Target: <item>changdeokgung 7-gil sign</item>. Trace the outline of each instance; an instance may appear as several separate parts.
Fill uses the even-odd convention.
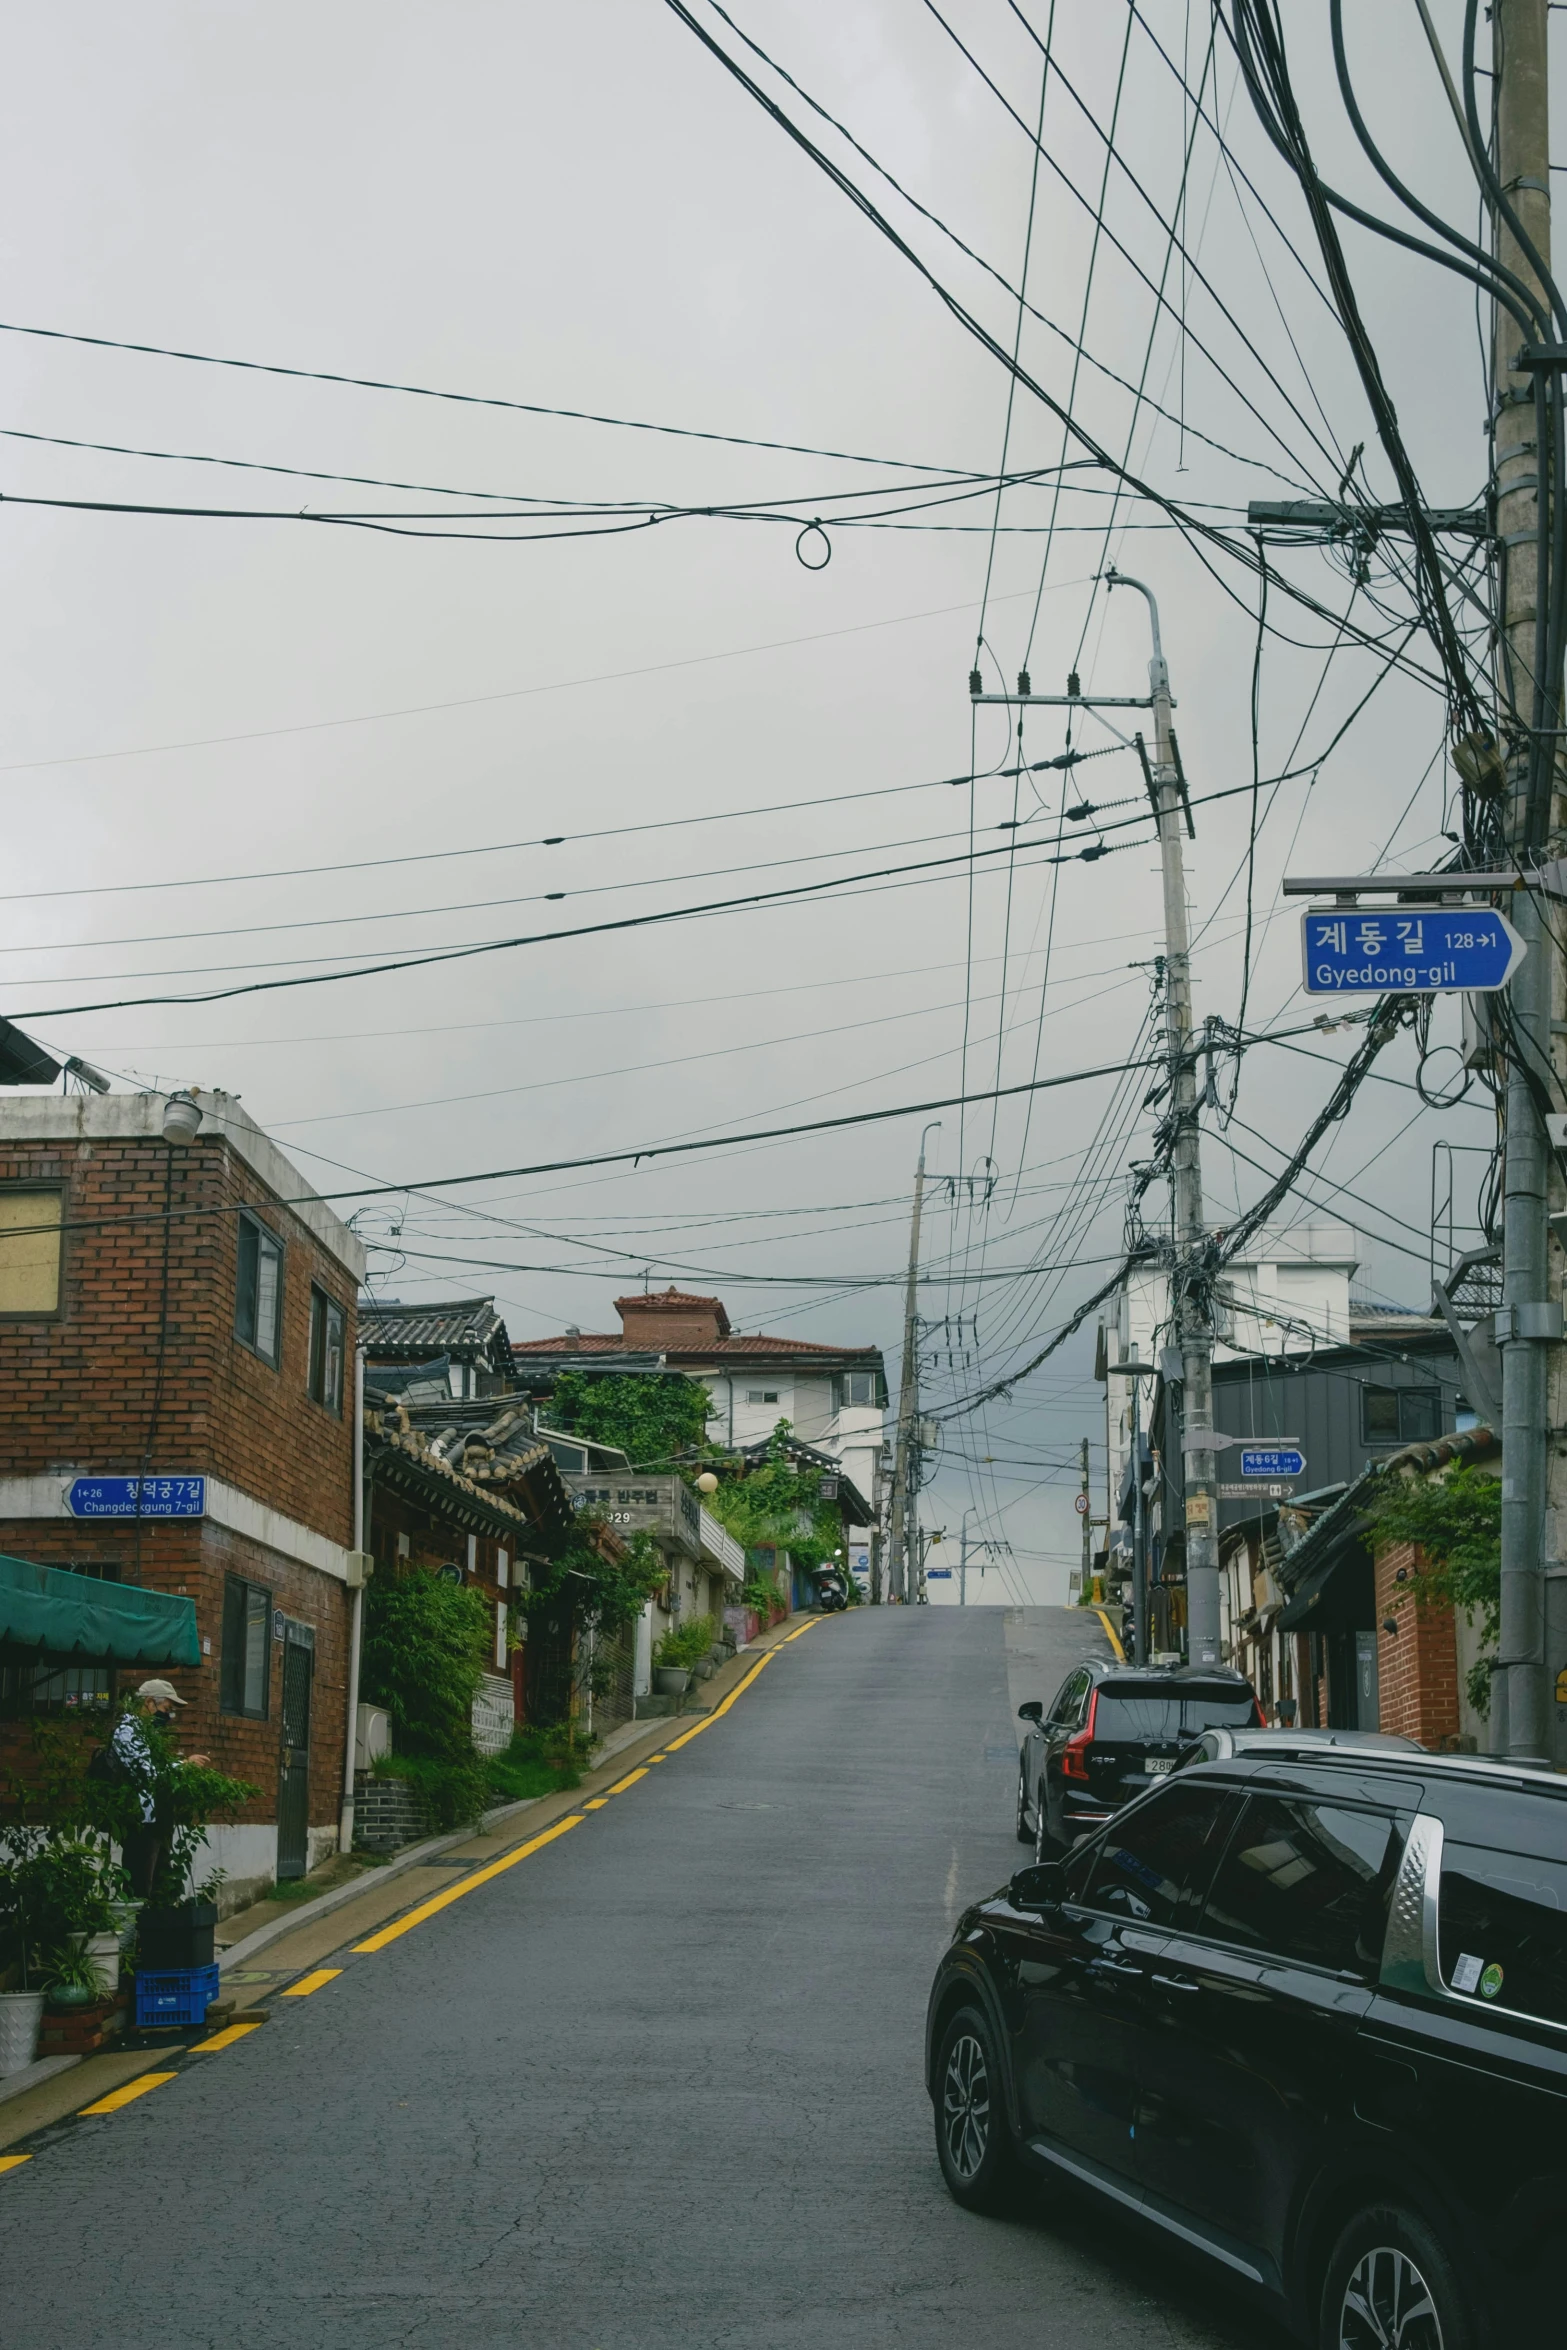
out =
[[[1485,906],[1407,908],[1367,913],[1343,908],[1310,910],[1301,917],[1305,992],[1327,995],[1361,992],[1492,992],[1504,986],[1524,953],[1526,945],[1502,915]]]

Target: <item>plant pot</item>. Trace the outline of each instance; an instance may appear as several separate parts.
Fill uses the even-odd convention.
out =
[[[28,1990],[0,1993],[0,2077],[22,2071],[34,2061],[44,2002],[44,1992]]]
[[[711,1657],[705,1657],[696,1663],[692,1670],[695,1679],[704,1682],[711,1678],[715,1670]]]
[[[46,1993],[46,2003],[50,2011],[65,2011],[91,2006],[101,2001],[101,1987],[94,1985],[70,1985],[56,1984],[49,1987]]]
[[[678,1697],[684,1695],[689,1687],[690,1675],[686,1667],[654,1666],[653,1671],[654,1694],[665,1697]]]
[[[188,1970],[212,1965],[217,1911],[214,1904],[189,1900],[175,1909],[156,1911],[144,1907],[138,1925],[138,1949],[141,1968],[156,1970]]]

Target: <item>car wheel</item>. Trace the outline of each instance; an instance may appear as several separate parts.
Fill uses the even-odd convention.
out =
[[[1428,2224],[1413,2211],[1393,2205],[1361,2211],[1342,2233],[1327,2267],[1319,2332],[1320,2350],[1477,2350],[1477,2340],[1455,2268]]]
[[[1028,1817],[1026,1768],[1020,1761],[1018,1785],[1016,1827],[1016,1835],[1018,1842],[1028,1845],[1034,1843],[1036,1832]]]
[[[949,2020],[943,2032],[936,2071],[935,2121],[938,2156],[945,2181],[954,2199],[969,2209],[988,2211],[1004,2208],[1013,2195],[1021,2173],[1006,2117],[1004,2085],[991,2027],[977,2009],[965,2006]]]

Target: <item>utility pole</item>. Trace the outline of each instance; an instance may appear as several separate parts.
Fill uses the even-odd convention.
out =
[[[1191,1046],[1193,1029],[1188,920],[1181,828],[1185,806],[1171,725],[1172,703],[1155,596],[1147,584],[1111,569],[1106,584],[1138,588],[1148,602],[1153,650],[1149,668],[1155,747],[1150,777],[1155,799],[1161,858],[1166,955],[1165,996],[1170,1085],[1176,1260],[1171,1302],[1183,1368],[1183,1424],[1186,1445],[1212,1432],[1212,1327],[1205,1302],[1195,1288],[1196,1268],[1205,1243],[1196,1068]],[[1206,1448],[1183,1451],[1188,1641],[1188,1661],[1199,1666],[1221,1663],[1216,1457],[1210,1441]],[[1139,1598],[1136,1629],[1139,1648],[1146,1651],[1145,1607]]]
[[[1081,1441],[1080,1456],[1081,1479],[1082,1557],[1079,1598],[1082,1604],[1087,1604],[1091,1589],[1092,1533],[1090,1518],[1090,1440],[1085,1436]]]
[[[888,1567],[890,1592],[905,1605],[916,1597],[919,1574],[917,1525],[911,1507],[910,1481],[918,1412],[917,1329],[918,1275],[926,1136],[942,1124],[938,1119],[922,1129],[914,1186],[905,1305],[902,1360],[894,1464]]]
[[[1507,1052],[1502,1314],[1498,1317],[1503,1369],[1503,1456],[1499,1670],[1493,1677],[1492,1750],[1519,1758],[1547,1757],[1561,1742],[1562,1711],[1552,1703],[1554,1670],[1567,1664],[1567,1595],[1559,1556],[1567,1499],[1567,1459],[1547,1434],[1562,1422],[1561,1261],[1551,1262],[1547,1224],[1552,1176],[1551,1155],[1522,1060],[1551,1068],[1553,1015],[1562,1011],[1563,967],[1535,893],[1520,890],[1513,899],[1513,919],[1528,948],[1508,990],[1521,1048]],[[1499,306],[1495,314],[1497,538],[1509,550],[1499,619],[1510,657],[1499,667],[1511,707],[1513,743],[1528,746],[1535,721],[1537,568],[1522,555],[1535,534],[1545,453],[1538,444],[1534,375],[1513,365],[1524,337],[1516,321]],[[1547,0],[1495,0],[1493,15],[1496,176],[1542,261],[1550,262]],[[1522,858],[1541,846],[1528,838],[1528,747],[1511,758],[1509,844]],[[1498,259],[1550,303],[1537,271],[1498,211],[1494,228]],[[1552,736],[1547,832],[1557,835],[1559,760]],[[1560,677],[1543,679],[1547,726],[1558,714]]]

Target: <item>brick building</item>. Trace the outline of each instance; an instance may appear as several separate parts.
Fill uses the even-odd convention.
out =
[[[342,1795],[353,1513],[351,1372],[363,1247],[230,1095],[199,1093],[200,1125],[190,1142],[165,1141],[162,1095],[20,1096],[0,1102],[0,1552],[193,1599],[200,1633],[200,1665],[170,1675],[191,1710],[180,1718],[183,1743],[261,1790],[241,1818],[211,1831],[211,1862],[227,1871],[229,1907],[278,1875],[300,1875],[334,1844]],[[6,1712],[112,1703],[113,1673],[37,1666],[9,1672]]]

